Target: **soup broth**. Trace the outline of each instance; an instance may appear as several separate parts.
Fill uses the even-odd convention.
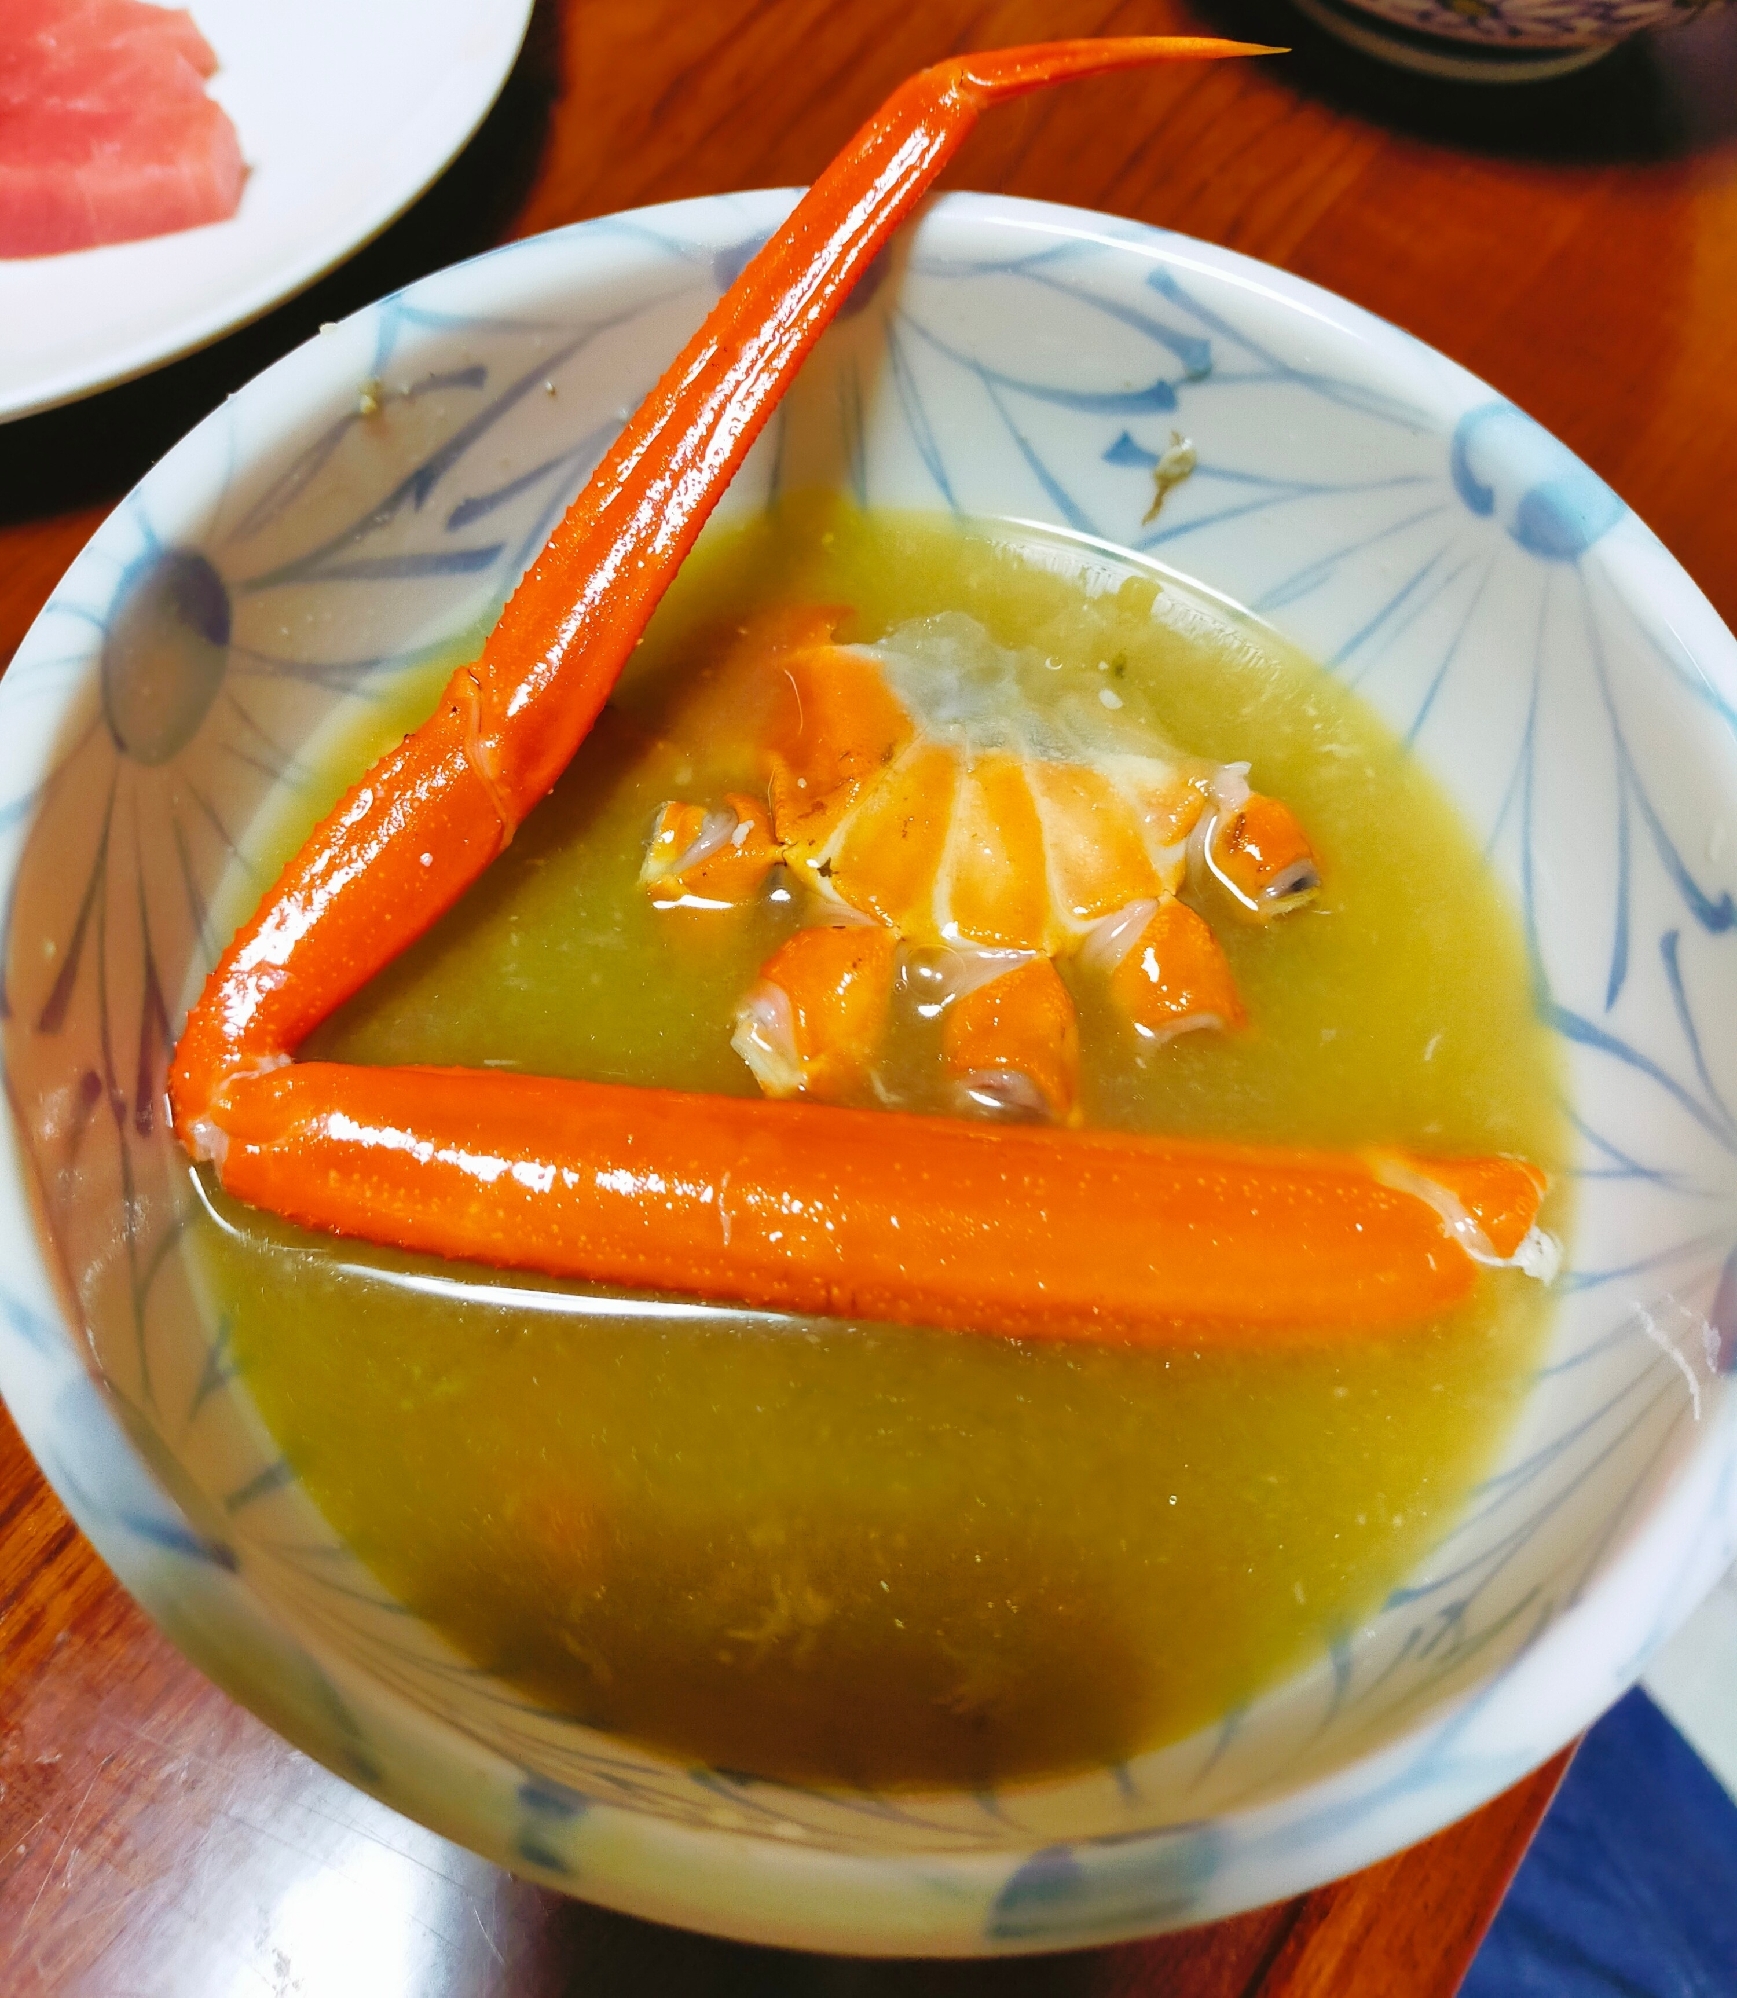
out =
[[[475,1659],[560,1711],[693,1760],[774,1777],[868,1785],[978,1784],[1122,1760],[1213,1721],[1350,1629],[1445,1528],[1510,1422],[1544,1316],[1542,1288],[1510,1271],[1486,1276],[1464,1309],[1399,1331],[1253,1345],[1202,1338],[1161,1349],[1019,1341],[638,1299],[330,1243],[215,1198],[190,1247],[257,1405],[324,1515],[397,1597]],[[759,608],[787,601],[853,606],[846,637],[872,640],[909,619],[963,611],[1003,646],[1031,649],[1057,693],[1100,698],[1193,755],[1252,763],[1252,781],[1296,810],[1322,861],[1316,904],[1261,928],[1203,901],[1248,1006],[1248,1030],[1144,1042],[1064,963],[1079,1008],[1087,1124],[1293,1143],[1560,1156],[1557,1073],[1533,1007],[1519,930],[1475,847],[1424,770],[1341,683],[1183,586],[1095,549],[927,517],[859,514],[816,500],[707,537],[665,603],[612,703],[558,787],[465,901],[323,1029],[310,1053],[375,1063],[463,1063],[753,1096],[756,1085],[729,1043],[733,1007],[776,942],[815,915],[788,882],[740,909],[656,908],[636,880],[653,814],[670,795],[711,800],[755,780],[728,731],[683,733],[683,704]],[[896,1014],[880,1081],[884,1098],[939,1109],[928,1026],[910,1007]],[[378,745],[356,740],[334,761],[352,773]]]

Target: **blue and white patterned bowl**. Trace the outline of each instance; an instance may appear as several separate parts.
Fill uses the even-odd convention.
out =
[[[983,1794],[829,1794],[680,1765],[532,1709],[399,1609],[328,1530],[256,1419],[176,1254],[186,1182],[161,1119],[164,1050],[218,943],[206,913],[261,825],[307,785],[313,742],[496,604],[633,403],[789,203],[770,192],[623,215],[533,240],[432,278],[324,333],[216,411],[117,508],[67,575],[0,688],[0,867],[6,884],[5,1055],[12,1139],[0,1158],[0,1387],[49,1477],[126,1585],[203,1668],[311,1753],[394,1805],[508,1865],[614,1906],[723,1933],[835,1949],[955,1954],[1084,1944],[1224,1915],[1364,1864],[1460,1815],[1539,1762],[1619,1694],[1737,1550],[1737,733],[1737,646],[1680,568],[1611,491],[1517,409],[1408,336],[1278,271],[1117,219],[1001,199],[953,196],[930,207],[891,270],[829,335],[728,502],[751,509],[778,485],[836,481],[862,500],[1021,518],[1149,552],[1253,609],[1357,686],[1447,786],[1524,913],[1541,1010],[1563,1040],[1580,1148],[1577,1223],[1551,1344],[1496,1472],[1375,1618],[1297,1677],[1198,1736],[1119,1769]],[[1199,467],[1142,526],[1172,429],[1193,439]]]
[[[1679,26],[1725,0],[1292,0],[1308,18],[1346,42],[1384,60],[1418,72],[1474,81],[1512,83],[1546,79],[1584,67],[1636,33]]]

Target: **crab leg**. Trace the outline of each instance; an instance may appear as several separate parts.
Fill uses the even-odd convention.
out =
[[[177,1130],[196,1149],[228,1083],[284,1060],[316,1026],[436,920],[483,872],[570,761],[689,548],[804,358],[862,274],[990,105],[1057,81],[1169,60],[1240,56],[1264,51],[1219,39],[1145,37],[1070,41],[953,57],[908,79],[844,148],[739,277],[630,420],[509,600],[478,661],[454,674],[433,716],[372,768],[314,833],[225,952],[186,1025],[169,1083]]]
[[[477,663],[454,675],[434,714],[340,801],[225,952],[187,1024],[169,1079],[177,1132],[237,1196],[315,1227],[446,1255],[765,1304],[1062,1336],[1157,1336],[1178,1320],[1346,1325],[1414,1320],[1463,1296],[1480,1261],[1523,1250],[1542,1189],[1538,1174],[1508,1160],[1380,1163],[909,1118],[802,1104],[774,1105],[479,1072],[289,1064],[303,1038],[455,902],[497,855],[582,741],[664,589],[803,357],[862,272],[989,103],[1062,78],[1169,58],[1255,53],[1215,40],[1077,42],[953,59],[908,81],[836,160],[732,288],[629,424],[515,593]]]
[[[732,792],[712,812],[680,801],[668,801],[660,811],[640,874],[640,885],[648,890],[658,906],[730,907],[756,895],[780,856],[763,800]]]
[[[1049,958],[1034,956],[954,999],[943,1020],[943,1062],[969,1101],[1008,1108],[1030,1108],[1066,1124],[1077,1121],[1079,1034],[1073,1001]]]
[[[1173,895],[1161,901],[1137,901],[1096,927],[1081,953],[1084,960],[1106,974],[1114,1001],[1140,1032],[1160,1042],[1200,1027],[1230,1030],[1245,1025],[1245,1015],[1228,962],[1208,923]]]
[[[896,940],[889,930],[869,923],[799,930],[772,954],[738,1008],[732,1044],[768,1095],[781,1098],[801,1093],[822,1101],[846,1096],[863,1085],[885,1027],[895,972]]]
[[[1542,1177],[1518,1161],[1440,1161],[1400,1154],[1347,1157],[697,1095],[457,1069],[377,1069],[306,1063],[251,1082],[226,1113],[228,1190],[314,1228],[503,1265],[803,1312],[933,1324],[1008,1335],[1185,1343],[1206,1323],[1230,1338],[1289,1328],[1325,1336],[1430,1317],[1467,1296],[1477,1272],[1436,1205],[1491,1254],[1514,1255],[1533,1224]]]

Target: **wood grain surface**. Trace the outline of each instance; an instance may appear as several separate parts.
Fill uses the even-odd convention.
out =
[[[384,236],[307,294],[201,354],[88,402],[0,428],[0,660],[6,659],[101,516],[175,439],[239,384],[328,320],[428,270],[511,237],[625,206],[720,190],[805,181],[902,74],[951,50],[1078,33],[1207,30],[1293,45],[1280,59],[1105,79],[998,111],[966,149],[947,182],[1073,202],[1176,227],[1286,266],[1405,326],[1488,379],[1566,440],[1645,518],[1737,625],[1737,10],[1711,15],[1557,84],[1488,91],[1403,78],[1327,42],[1276,0],[920,0],[545,0],[497,109],[444,178]],[[0,1415],[0,1993],[59,1998],[420,1998],[638,1994],[995,1994],[1039,1998],[1449,1998],[1562,1771],[1560,1759],[1457,1828],[1356,1878],[1272,1909],[1146,1945],[992,1965],[869,1965],[727,1946],[601,1913],[515,1881],[376,1805],[286,1746],[206,1683],[146,1623],[72,1526]]]
[[[1564,1769],[1564,1755],[1462,1825],[1346,1882],[1237,1919],[1139,1945],[985,1964],[861,1963],[721,1943],[596,1910],[517,1880],[376,1803],[280,1740],[188,1666],[133,1605],[47,1490],[4,1411],[0,1409],[0,1990],[10,1998],[561,1998],[1076,1998],[1399,1998],[1452,1993]]]

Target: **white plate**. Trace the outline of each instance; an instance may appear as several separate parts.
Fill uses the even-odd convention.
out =
[[[473,134],[497,96],[524,37],[532,0],[192,0],[191,12],[221,62],[209,88],[235,122],[249,173],[238,212],[228,221],[171,235],[46,258],[0,260],[0,420],[20,416],[131,378],[243,324],[300,289],[383,229],[431,183]]]

